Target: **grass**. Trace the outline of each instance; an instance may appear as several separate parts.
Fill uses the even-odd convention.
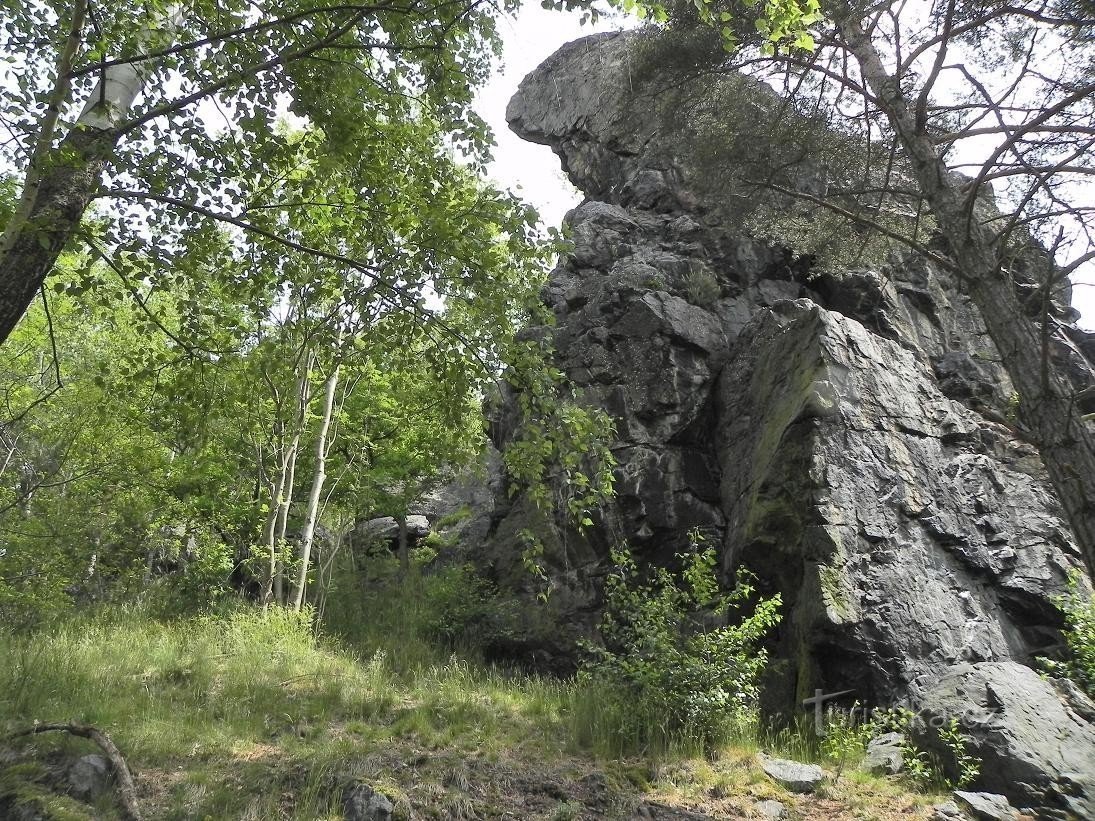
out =
[[[511,677],[452,657],[400,673],[382,648],[361,656],[332,639],[315,638],[308,620],[277,608],[265,613],[245,607],[217,616],[158,623],[137,609],[115,609],[67,622],[33,637],[33,652],[13,652],[13,638],[0,639],[0,654],[20,660],[0,671],[0,722],[10,730],[37,721],[70,721],[103,727],[142,771],[176,770],[182,755],[187,775],[173,788],[181,810],[162,817],[281,817],[278,784],[290,783],[295,807],[289,817],[323,817],[333,781],[343,776],[344,763],[397,740],[429,750],[525,750],[538,755],[542,746],[559,747],[564,690],[560,684],[533,677]],[[74,740],[38,738],[32,744],[46,751],[88,749]]]
[[[0,634],[0,656],[12,662],[0,668],[0,733],[40,720],[93,724],[112,735],[135,771],[141,803],[149,819],[338,819],[343,786],[359,779],[390,796],[399,817],[625,818],[644,800],[727,813],[748,811],[757,799],[778,798],[794,808],[809,800],[787,795],[756,768],[757,733],[745,727],[727,747],[699,756],[685,742],[654,757],[622,757],[611,747],[616,717],[599,712],[603,695],[567,681],[510,672],[485,665],[450,641],[439,646],[422,626],[437,624],[421,579],[400,587],[368,592],[319,636],[308,619],[274,608],[267,613],[242,605],[214,615],[162,621],[135,607],[101,609],[22,638]],[[94,809],[56,796],[58,760],[93,751],[88,742],[59,736],[41,736],[0,746],[0,795],[35,789],[53,803],[54,817],[77,820],[115,818],[110,795]],[[891,804],[916,817],[927,800],[890,783],[844,775],[819,801],[848,809],[849,815],[816,815],[819,806],[810,805],[809,817],[888,817]]]

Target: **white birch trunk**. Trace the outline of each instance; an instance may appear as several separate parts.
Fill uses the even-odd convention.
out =
[[[291,468],[295,474],[295,461],[300,445],[311,399],[310,371],[314,360],[312,353],[308,352],[302,358],[296,386],[295,416],[290,440],[281,457],[277,495],[271,497],[271,517],[268,523],[267,549],[269,562],[263,596],[264,607],[274,600],[281,604],[282,586],[279,556],[278,523],[285,524],[291,504],[291,494],[287,493]]]
[[[340,365],[336,364],[326,382],[321,422],[317,435],[315,448],[316,466],[308,501],[303,531],[301,537],[298,574],[293,592],[293,609],[298,612],[302,608],[315,530],[323,487],[326,479],[326,460],[328,448],[328,437],[333,411],[340,370]]]

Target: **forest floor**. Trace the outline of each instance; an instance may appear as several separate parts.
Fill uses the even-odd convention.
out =
[[[660,819],[763,818],[758,801],[781,801],[791,819],[926,819],[945,796],[912,791],[900,780],[876,778],[847,765],[840,774],[829,761],[827,782],[812,796],[793,795],[767,778],[758,766],[758,744],[744,740],[701,758],[665,755],[658,758],[600,759],[574,746],[567,712],[573,686],[561,681],[501,671],[452,656],[431,660],[419,643],[390,630],[383,645],[363,649],[331,637],[316,638],[305,622],[281,611],[234,610],[215,616],[159,621],[133,609],[112,609],[18,638],[0,638],[0,737],[39,722],[70,722],[94,726],[111,735],[133,772],[138,806],[144,819],[340,819],[346,786],[364,782],[392,800],[396,819]],[[0,819],[120,819],[117,791],[110,787],[86,804],[69,794],[72,761],[100,751],[88,740],[52,733],[0,742]]]

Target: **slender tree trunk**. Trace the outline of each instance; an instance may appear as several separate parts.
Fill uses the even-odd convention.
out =
[[[316,616],[317,622],[322,622],[331,579],[333,572],[333,566],[344,540],[344,535],[340,526],[336,533],[335,542],[328,554],[324,557],[318,569],[316,591],[312,594],[316,605]]]
[[[278,495],[271,498],[271,516],[268,520],[268,538],[266,546],[269,560],[263,596],[264,606],[275,600],[279,603],[283,602],[278,534],[278,522],[286,522],[291,503],[291,494],[287,493],[291,465],[295,473],[295,461],[300,445],[311,399],[310,371],[314,360],[310,351],[303,355],[300,362],[296,388],[295,416],[290,440],[282,455],[279,473]]]
[[[294,610],[299,612],[302,607],[321,497],[326,478],[326,460],[328,449],[328,435],[333,412],[340,368],[337,363],[326,381],[321,423],[317,435],[315,448],[316,466],[308,501],[303,530],[301,535],[297,576],[292,595],[292,605]]]
[[[287,537],[287,522],[295,487],[295,470],[299,450],[294,447],[289,456],[288,473],[284,490],[279,498],[278,510],[274,544],[279,546],[285,544]],[[279,557],[276,563],[274,577],[274,586],[273,597],[276,602],[281,603],[285,601],[284,590],[284,566]]]
[[[261,599],[264,607],[268,606],[273,598],[274,588],[274,580],[277,572],[276,527],[280,502],[286,477],[285,462],[283,458],[277,477],[268,482],[270,497],[270,505],[265,526],[263,543],[266,551],[268,564],[263,585],[263,590]]]
[[[1020,399],[1020,414],[1032,433],[1091,575],[1095,578],[1095,437],[1080,419],[1072,389],[1050,361],[1042,359],[1039,327],[1026,316],[1009,276],[1001,272],[996,237],[968,211],[967,196],[958,179],[949,172],[896,79],[884,67],[879,52],[855,15],[845,8],[845,16],[837,22],[859,64],[864,79],[884,111],[906,153],[922,193],[928,203],[962,273],[966,290],[981,315]]]

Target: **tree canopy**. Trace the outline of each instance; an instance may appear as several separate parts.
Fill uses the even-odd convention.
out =
[[[0,564],[10,606],[145,586],[158,568],[181,567],[210,594],[232,582],[271,597],[300,606],[318,532],[335,531],[473,455],[484,441],[478,406],[514,353],[514,335],[533,309],[551,245],[529,206],[480,182],[490,136],[468,105],[498,46],[493,19],[502,10],[477,3],[288,4],[259,10],[248,4],[114,6],[5,3],[2,39],[9,61],[4,162],[17,173],[5,179],[4,245],[0,251],[0,337],[6,337],[0,519],[6,545]],[[18,320],[39,293],[41,298],[23,325]]]
[[[245,2],[101,6],[81,0],[77,3],[9,2],[1,7],[0,47],[6,55],[4,115],[8,133],[0,160],[20,173],[22,190],[14,216],[6,222],[0,256],[0,342],[8,336],[53,267],[58,255],[77,235],[90,233],[111,252],[139,253],[160,276],[208,278],[212,272],[199,266],[213,234],[232,247],[238,260],[248,253],[304,253],[386,287],[393,301],[411,298],[392,274],[390,255],[353,256],[354,248],[313,248],[305,236],[283,236],[273,228],[289,208],[323,201],[298,199],[290,180],[271,177],[264,170],[280,166],[283,174],[315,152],[277,127],[279,119],[293,113],[323,137],[327,151],[360,158],[357,167],[395,161],[387,179],[356,180],[338,193],[343,217],[384,213],[391,226],[389,239],[405,251],[417,240],[388,201],[401,173],[410,174],[441,156],[420,141],[427,134],[474,165],[485,159],[489,142],[485,126],[469,108],[474,88],[486,75],[497,47],[494,6],[476,2],[393,2],[341,5],[290,3],[259,8]],[[80,222],[89,204],[95,205],[95,227]],[[426,243],[417,249],[421,259],[432,251]]]

